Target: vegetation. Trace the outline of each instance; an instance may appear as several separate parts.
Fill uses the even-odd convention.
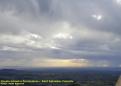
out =
[[[0,70],[0,80],[72,80],[75,82],[71,83],[39,83],[33,84],[25,83],[25,85],[23,86],[115,86],[115,84],[121,72],[121,71],[110,71],[104,70],[100,71],[94,70],[82,70],[71,72],[70,71],[64,72],[60,72],[55,70],[54,72],[50,71],[41,71],[25,70],[16,70],[6,69],[2,69],[4,70]]]

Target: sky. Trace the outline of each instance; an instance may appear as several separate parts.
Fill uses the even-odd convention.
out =
[[[121,10],[121,0],[0,0],[0,68],[9,67],[121,67]]]

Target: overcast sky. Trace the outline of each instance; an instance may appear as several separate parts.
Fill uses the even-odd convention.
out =
[[[0,67],[56,67],[121,67],[121,0],[0,0]]]

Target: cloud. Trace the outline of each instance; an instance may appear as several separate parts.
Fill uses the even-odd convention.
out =
[[[96,0],[92,1],[88,0],[75,0],[77,1],[69,0],[32,0],[27,1],[23,0],[19,1],[13,0],[12,1],[6,0],[1,0],[0,3],[0,60],[3,61],[0,65],[3,66],[7,66],[9,62],[11,66],[28,66],[32,63],[34,67],[42,65],[46,67],[52,64],[51,68],[56,66],[52,62],[57,62],[59,67],[63,67],[68,66],[66,67],[74,66],[74,67],[78,66],[82,67],[82,66],[86,67],[90,66],[92,67],[96,65],[101,67],[118,66],[120,65],[121,55],[120,56],[121,46],[121,37],[120,33],[121,33],[120,27],[121,17],[120,6],[117,1],[111,0],[100,0],[102,1]],[[59,65],[62,61],[63,65]],[[19,59],[16,62],[15,59]]]

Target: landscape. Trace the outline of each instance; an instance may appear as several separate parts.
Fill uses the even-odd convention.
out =
[[[115,86],[116,83],[118,79],[121,74],[121,69],[119,68],[39,68],[41,69],[37,68],[33,68],[35,69],[20,69],[22,70],[14,69],[1,69],[0,72],[0,80],[72,80],[75,82],[65,83],[53,83],[55,82],[51,83],[24,83],[24,85],[25,86]],[[23,85],[19,85],[19,86],[23,86]],[[2,86],[4,86],[3,84]]]

